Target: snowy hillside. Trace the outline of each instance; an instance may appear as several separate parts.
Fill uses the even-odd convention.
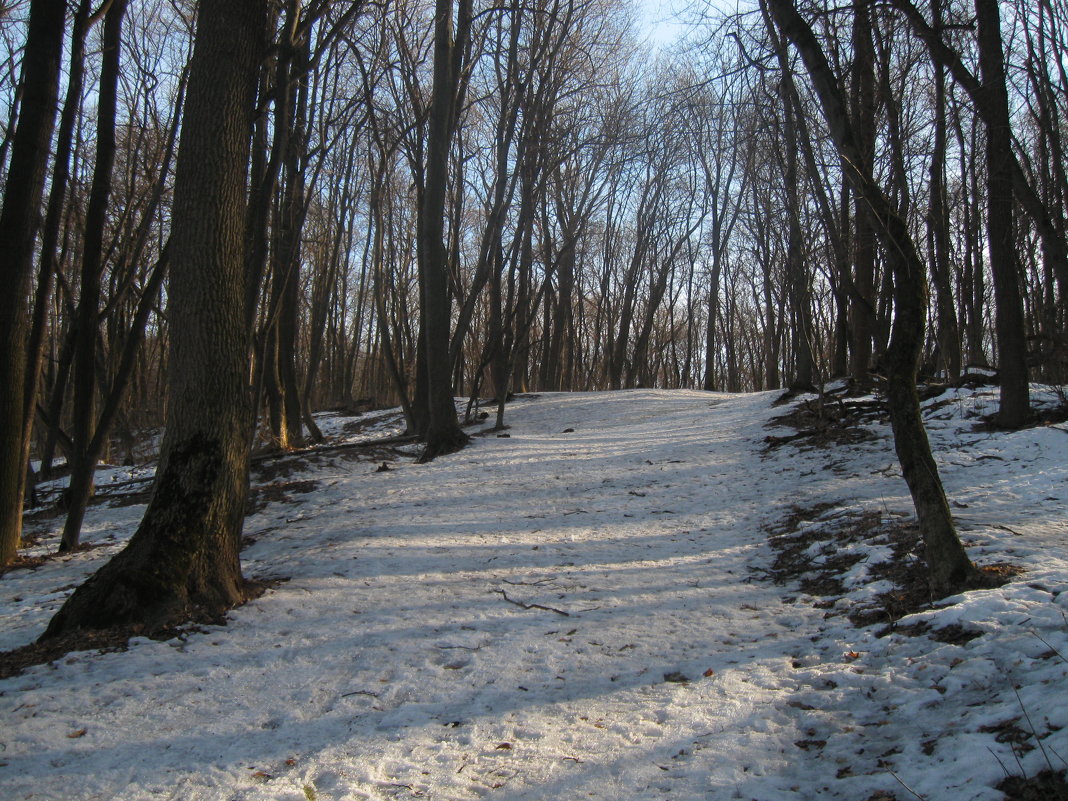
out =
[[[226,627],[200,627],[167,642],[136,638],[124,652],[79,652],[0,681],[0,795],[3,799],[281,801],[350,799],[688,801],[699,799],[889,801],[996,801],[1004,777],[1064,770],[1068,762],[1068,427],[1051,425],[1008,434],[977,430],[977,416],[994,410],[994,394],[965,389],[926,402],[932,438],[962,536],[977,563],[1024,570],[999,589],[968,593],[894,622],[895,570],[915,560],[907,536],[910,506],[884,422],[868,415],[837,445],[799,439],[769,448],[765,439],[794,431],[768,422],[791,408],[772,405],[778,394],[738,395],[654,391],[553,395],[518,400],[508,411],[509,437],[482,436],[463,452],[420,466],[402,454],[342,450],[265,466],[258,472],[257,510],[246,521],[245,575],[284,581],[231,615]],[[65,596],[130,536],[144,507],[95,505],[86,520],[85,540],[104,546],[0,577],[0,649],[32,643]],[[54,519],[34,555],[54,551],[62,519]]]

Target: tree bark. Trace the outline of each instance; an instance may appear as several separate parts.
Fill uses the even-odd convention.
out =
[[[146,515],[127,547],[76,590],[52,620],[42,640],[76,629],[131,625],[150,632],[196,616],[217,616],[246,598],[247,589],[240,570],[239,552],[248,474],[248,333],[245,321],[244,259],[248,161],[255,87],[267,10],[265,0],[201,0],[177,165],[172,230],[172,274],[169,292],[170,346],[167,392],[169,416],[155,487]]]
[[[91,25],[89,0],[81,0],[75,13],[72,25],[67,90],[56,139],[56,151],[44,223],[41,233],[40,260],[32,321],[27,350],[26,382],[24,388],[24,461],[28,461],[39,386],[49,309],[59,264],[58,245],[70,174],[70,164],[74,129],[81,103],[85,66],[85,39]],[[41,468],[36,475],[37,479],[50,470],[51,457],[41,459]],[[54,452],[54,443],[47,451]]]
[[[470,21],[470,0],[461,0],[457,41],[453,37],[453,3],[449,0],[437,0],[435,18],[433,95],[429,119],[425,187],[419,223],[421,284],[424,325],[421,334],[426,357],[427,421],[424,450],[420,458],[424,462],[462,448],[469,440],[457,422],[449,357],[451,303],[448,286],[447,255],[444,240],[444,221],[449,151],[456,123],[456,98],[459,85],[459,69],[464,41]]]
[[[792,315],[795,361],[791,389],[811,391],[814,387],[815,358],[813,350],[814,334],[812,316],[811,282],[802,252],[802,236],[798,182],[799,149],[797,123],[800,112],[786,50],[780,43],[772,20],[765,13],[764,18],[768,32],[777,51],[781,76],[779,91],[782,108],[783,157],[785,161],[784,180],[787,217],[786,273]]]
[[[873,345],[876,334],[876,299],[875,276],[876,221],[863,196],[855,192],[854,197],[854,272],[852,280],[854,289],[850,299],[851,342],[850,373],[856,383],[863,386],[869,384],[873,358]],[[871,174],[875,147],[876,125],[875,56],[868,0],[855,0],[853,24],[854,56],[852,90],[852,113],[856,121],[858,168],[865,173]]]
[[[945,68],[940,64],[934,64],[934,137],[930,173],[930,196],[928,216],[929,247],[932,277],[935,289],[937,330],[936,334],[937,350],[935,367],[941,369],[951,381],[959,378],[961,371],[961,348],[959,326],[953,298],[950,257],[950,223],[947,205],[946,171],[947,135],[947,114]],[[941,0],[932,0],[932,14],[936,26],[942,26]]]
[[[987,223],[988,244],[994,284],[1000,389],[998,424],[1009,427],[1019,427],[1030,417],[1029,390],[1026,345],[1013,220],[1015,209],[1012,172],[1012,137],[998,4],[998,0],[975,0],[983,99],[988,109],[986,117]]]
[[[21,112],[11,146],[11,159],[4,190],[3,208],[0,212],[0,280],[4,288],[0,296],[0,389],[0,442],[6,443],[0,450],[0,567],[14,561],[21,536],[23,499],[26,478],[25,407],[27,323],[26,307],[40,208],[51,141],[55,123],[66,8],[66,0],[35,0],[31,3],[21,81],[22,93]]]

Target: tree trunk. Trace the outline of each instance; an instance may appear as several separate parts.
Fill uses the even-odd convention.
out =
[[[470,20],[470,0],[461,0],[457,41],[453,41],[452,0],[437,0],[435,18],[433,95],[428,126],[426,177],[422,211],[419,222],[421,283],[424,324],[421,335],[426,356],[427,425],[424,450],[420,460],[425,462],[463,447],[469,439],[458,424],[453,394],[449,356],[451,304],[448,285],[447,256],[444,240],[444,220],[449,151],[456,122],[456,98],[459,82],[460,54]]]
[[[957,535],[948,504],[924,428],[916,388],[916,374],[923,344],[927,309],[926,271],[905,223],[870,173],[862,171],[861,147],[855,135],[840,88],[817,39],[790,0],[767,0],[773,16],[783,33],[799,51],[808,70],[831,135],[855,189],[873,211],[873,218],[878,221],[877,231],[894,272],[895,312],[891,337],[886,354],[887,400],[898,458],[915,507],[923,540],[932,594],[942,597],[977,585],[982,577],[969,559]]]
[[[177,165],[172,230],[172,273],[169,295],[170,337],[167,426],[153,495],[141,524],[127,547],[76,590],[52,620],[42,639],[77,629],[132,625],[151,631],[197,616],[217,616],[246,598],[247,589],[241,574],[239,553],[248,475],[248,335],[245,323],[244,264],[246,191],[252,111],[267,7],[265,0],[201,0]]]
[[[798,189],[799,171],[798,167],[799,151],[797,119],[800,115],[791,69],[785,47],[781,46],[772,20],[765,14],[765,23],[777,52],[782,77],[780,83],[780,99],[782,104],[785,169],[784,182],[788,220],[787,227],[786,270],[792,315],[795,364],[790,388],[806,391],[814,387],[815,358],[813,345],[815,333],[813,329],[812,314],[811,282],[802,252],[801,208]]]
[[[90,447],[95,435],[97,383],[97,351],[99,336],[101,281],[104,265],[104,241],[116,148],[116,108],[121,56],[121,33],[127,0],[115,0],[108,9],[104,22],[103,55],[99,87],[96,156],[86,216],[80,295],[75,323],[74,384],[72,437],[75,453],[68,493],[68,511],[59,549],[62,553],[78,547],[86,507],[93,492],[96,464],[100,454],[92,452]]]
[[[982,74],[984,100],[989,110],[986,116],[987,218],[988,243],[994,284],[1000,391],[998,423],[1008,427],[1019,427],[1030,417],[1029,388],[1023,313],[1013,220],[1015,209],[1012,172],[1012,140],[998,4],[998,0],[975,0],[979,47],[979,61]]]
[[[980,43],[980,59],[1000,57],[1002,80],[998,81],[988,77],[983,63],[984,74],[982,83],[970,72],[958,54],[946,45],[941,36],[941,32],[931,28],[911,0],[890,0],[891,4],[905,16],[916,34],[924,41],[933,60],[943,65],[971,98],[977,112],[988,128],[999,128],[1011,134],[1006,125],[1000,99],[989,97],[988,87],[1000,93],[1005,91],[1003,55],[1001,51],[1000,23],[998,23],[996,52],[993,43]],[[1051,214],[1050,209],[1028,179],[1011,147],[999,152],[1004,159],[1001,167],[1010,171],[1013,192],[1022,209],[1032,221],[1041,239],[1045,255],[1055,275],[1062,295],[1068,294],[1068,233],[1054,221],[1062,218],[1060,214]],[[981,7],[977,1],[976,6],[977,17],[983,17],[980,34],[981,39],[995,36],[991,14],[997,12],[997,5]]]
[[[935,94],[934,125],[935,129],[930,172],[930,204],[928,212],[928,221],[930,261],[936,299],[937,349],[935,367],[941,369],[951,381],[959,378],[961,371],[961,350],[959,328],[953,297],[950,258],[950,223],[946,197],[947,112],[945,71],[941,64],[934,64],[934,89]],[[931,6],[935,25],[941,27],[941,1],[933,0]]]
[[[861,385],[867,385],[870,381],[876,324],[875,254],[877,221],[872,218],[872,212],[862,195],[854,193],[854,270],[850,312],[851,330],[851,346],[850,373],[854,381]],[[875,146],[876,126],[875,57],[868,0],[855,0],[853,24],[854,56],[852,90],[852,112],[856,120],[858,168],[867,174],[871,173]]]
[[[34,410],[38,395],[49,309],[60,261],[58,245],[70,174],[70,163],[74,129],[81,103],[85,66],[85,41],[90,23],[90,0],[81,0],[72,22],[71,43],[67,90],[56,140],[56,154],[52,174],[44,225],[41,233],[40,262],[27,354],[26,381],[24,388],[24,443],[27,461],[35,417]],[[50,471],[51,458],[42,458],[41,469],[37,474],[37,480]],[[48,452],[54,452],[54,441]],[[48,436],[54,437],[52,426]]]
[[[66,0],[32,0],[21,77],[22,96],[21,113],[13,139],[0,219],[0,279],[4,288],[0,295],[0,385],[0,440],[5,445],[0,450],[0,568],[14,561],[21,536],[23,499],[26,478],[25,405],[27,320],[26,308],[38,221],[55,118],[66,11]]]
[[[297,356],[300,333],[300,286],[302,238],[306,204],[306,142],[309,119],[308,88],[309,40],[306,36],[295,48],[297,54],[293,66],[295,73],[302,77],[292,100],[294,108],[290,116],[291,131],[288,138],[284,164],[286,180],[280,200],[280,223],[276,248],[277,257],[275,269],[282,273],[281,303],[277,313],[279,372],[283,392],[286,441],[289,447],[303,446],[303,401],[297,371]]]

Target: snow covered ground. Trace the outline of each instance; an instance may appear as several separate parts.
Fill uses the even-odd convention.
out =
[[[610,394],[561,394],[521,400],[509,409],[510,437],[482,436],[461,453],[424,465],[397,458],[386,472],[346,451],[279,463],[246,526],[245,574],[287,580],[231,615],[228,624],[163,642],[136,638],[126,652],[79,652],[0,682],[0,798],[10,799],[306,801],[342,799],[538,800],[791,799],[994,801],[1004,775],[1063,770],[1068,756],[1068,431],[1063,424],[1007,434],[976,431],[976,414],[994,410],[990,390],[963,390],[928,403],[932,437],[962,535],[980,563],[1010,562],[1027,570],[1000,589],[971,592],[904,619],[885,637],[882,623],[858,629],[846,615],[891,588],[872,571],[891,554],[888,544],[818,536],[862,517],[899,525],[911,509],[884,424],[869,423],[872,437],[849,446],[764,448],[767,421],[788,409],[771,407],[776,394],[738,395],[637,390]],[[0,577],[0,650],[33,642],[64,598],[132,533],[144,507],[95,505],[86,518],[85,539],[102,547]],[[849,550],[857,555],[838,594],[813,597],[795,582],[772,582],[769,533],[788,522],[790,532],[813,538],[807,556],[815,567]],[[62,520],[56,519],[38,551],[54,550]],[[323,420],[338,437],[345,419]],[[966,637],[936,637],[948,625]]]

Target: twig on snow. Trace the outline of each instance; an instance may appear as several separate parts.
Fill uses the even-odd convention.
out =
[[[1018,689],[1014,685],[1013,689],[1025,718],[1031,730],[1031,734],[1039,748],[1048,767],[1051,772],[1055,770],[1043,743],[1027,709],[1023,702]]]
[[[992,749],[987,745],[987,749],[994,758],[998,763],[1002,770],[1006,778],[1009,778],[1011,775],[1006,767],[1002,761]]]
[[[530,604],[510,598],[504,590],[496,588],[495,592],[499,594],[508,602],[527,610],[536,609],[553,612],[562,616],[571,617],[568,612],[555,608],[539,604]]]
[[[908,786],[894,771],[888,768],[885,768],[887,771],[903,788],[920,801],[927,801],[927,799]]]
[[[1032,636],[1034,636],[1049,648],[1051,652],[1061,659],[1064,663],[1068,664],[1068,659],[1044,638],[1033,629],[1031,630]]]
[[[999,524],[993,524],[992,527],[998,529],[1006,531],[1016,536],[1022,536],[1021,533],[1005,525]]]
[[[555,578],[551,577],[531,582],[521,581],[513,581],[506,579],[502,579],[503,582],[512,586],[537,586],[555,581]]]
[[[460,645],[438,645],[437,648],[441,650],[454,649],[459,649],[471,651],[480,651],[485,645],[472,646]]]

